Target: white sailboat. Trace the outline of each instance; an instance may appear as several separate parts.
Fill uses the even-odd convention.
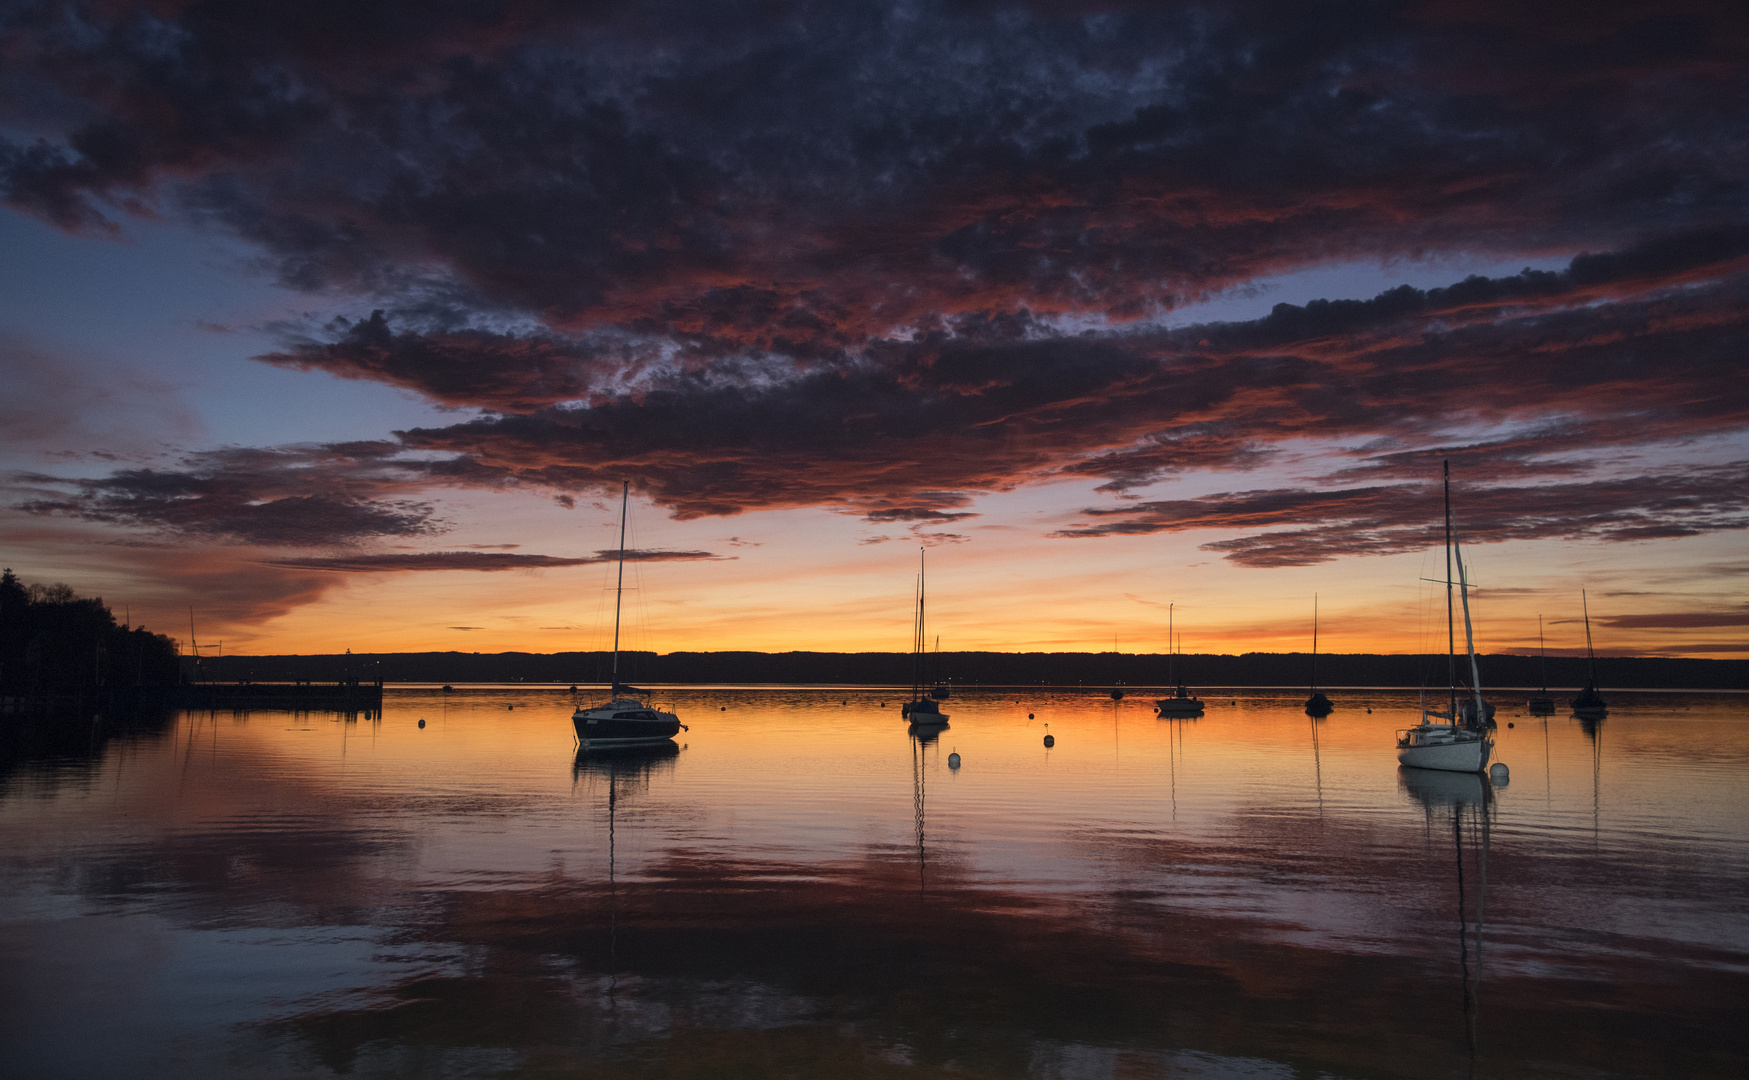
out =
[[[1486,769],[1493,746],[1486,724],[1493,710],[1482,697],[1467,595],[1469,584],[1453,533],[1449,486],[1449,460],[1444,468],[1447,572],[1445,579],[1448,615],[1448,709],[1444,712],[1428,709],[1423,701],[1421,724],[1397,732],[1397,757],[1403,766],[1447,771],[1477,773]],[[1452,565],[1455,558],[1462,597],[1471,680],[1470,695],[1460,703],[1456,665]]]
[[[629,481],[622,485],[622,516],[620,534],[611,689],[608,702],[587,708],[577,707],[572,718],[576,735],[583,749],[646,746],[656,746],[669,742],[684,727],[675,713],[654,708],[638,697],[650,692],[622,683],[618,677],[618,670],[625,547],[626,516],[629,500]]]

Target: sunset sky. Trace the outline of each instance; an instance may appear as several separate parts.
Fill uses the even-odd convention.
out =
[[[64,581],[157,630],[243,652],[602,649],[609,641],[621,480],[632,484],[627,643],[647,649],[905,650],[919,547],[928,548],[931,622],[945,649],[1164,651],[1168,603],[1190,652],[1308,649],[1316,593],[1324,650],[1420,652],[1442,633],[1439,467],[1449,457],[1484,651],[1534,651],[1542,613],[1551,652],[1583,651],[1582,587],[1601,652],[1729,657],[1749,650],[1749,18],[1744,4],[1330,4],[548,2],[0,2],[0,560],[28,581]]]

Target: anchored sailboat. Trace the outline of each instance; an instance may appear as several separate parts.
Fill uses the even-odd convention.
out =
[[[1549,715],[1554,713],[1556,706],[1554,699],[1547,692],[1546,651],[1543,632],[1543,617],[1539,612],[1539,655],[1541,667],[1541,689],[1538,695],[1533,696],[1527,700],[1527,711],[1533,715]]]
[[[901,717],[920,727],[947,725],[949,716],[941,712],[938,702],[925,693],[926,636],[925,629],[925,575],[924,552],[920,551],[914,626],[913,675],[910,700],[901,706]]]
[[[583,749],[658,745],[670,741],[684,726],[673,712],[658,710],[640,700],[640,695],[647,696],[650,692],[619,682],[618,670],[625,547],[626,516],[629,502],[629,481],[622,485],[622,510],[616,591],[614,640],[610,699],[605,703],[588,708],[578,707],[573,714],[573,726]]]
[[[1190,694],[1181,676],[1176,679],[1176,690],[1174,696],[1156,700],[1159,717],[1196,717],[1204,714],[1204,703]],[[1174,678],[1176,650],[1174,645],[1173,620],[1175,604],[1169,604],[1169,681]]]
[[[1486,769],[1493,745],[1486,726],[1491,709],[1482,697],[1467,598],[1469,586],[1453,533],[1449,485],[1449,461],[1444,466],[1445,511],[1444,516],[1447,561],[1446,584],[1448,623],[1448,711],[1442,712],[1428,710],[1423,703],[1421,724],[1398,732],[1397,751],[1399,763],[1409,767],[1477,773]],[[1452,565],[1455,558],[1462,591],[1467,650],[1471,669],[1470,698],[1460,703],[1456,665]]]
[[[1318,688],[1316,663],[1317,659],[1318,617],[1317,594],[1314,598],[1314,635],[1313,639],[1311,692],[1304,706],[1304,712],[1315,718],[1327,716],[1333,711],[1333,703]]]
[[[1598,691],[1593,647],[1588,614],[1588,600],[1582,588],[1582,598],[1587,640],[1588,672],[1588,682],[1582,691],[1570,703],[1575,715],[1583,719],[1597,720],[1607,717],[1607,704]]]

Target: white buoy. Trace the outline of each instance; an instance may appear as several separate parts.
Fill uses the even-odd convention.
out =
[[[948,768],[957,770],[961,764],[961,758],[957,750],[949,754],[948,761]]]
[[[1492,782],[1495,786],[1506,786],[1509,782],[1509,768],[1504,762],[1496,762],[1489,768],[1489,775]]]

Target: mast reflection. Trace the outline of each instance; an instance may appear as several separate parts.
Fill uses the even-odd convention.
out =
[[[1435,824],[1450,819],[1455,877],[1462,1004],[1469,1075],[1475,1074],[1478,1052],[1479,988],[1482,980],[1488,856],[1494,800],[1492,786],[1482,775],[1400,767],[1399,778],[1404,791],[1424,808],[1430,833]],[[1472,929],[1465,862],[1473,863],[1474,914]]]
[[[923,901],[926,891],[926,841],[925,830],[926,808],[926,788],[925,779],[928,762],[928,753],[941,729],[933,726],[918,727],[912,726],[909,741],[912,754],[914,818],[919,880],[919,901]],[[936,745],[937,754],[940,748]]]
[[[608,996],[610,1008],[615,1004],[618,970],[617,939],[616,819],[621,790],[631,793],[647,790],[654,775],[672,773],[681,748],[672,741],[664,744],[596,749],[578,748],[573,763],[573,791],[580,780],[591,789],[604,780],[607,786],[608,842],[608,940],[609,974]]]

